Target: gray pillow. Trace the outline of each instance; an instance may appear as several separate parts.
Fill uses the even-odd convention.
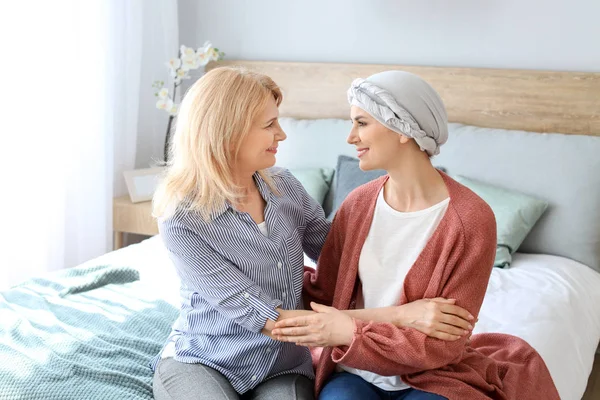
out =
[[[334,186],[332,210],[328,218],[333,220],[335,213],[347,196],[356,188],[362,185],[380,177],[386,174],[385,170],[362,171],[359,167],[359,159],[343,155],[339,155],[333,184]]]

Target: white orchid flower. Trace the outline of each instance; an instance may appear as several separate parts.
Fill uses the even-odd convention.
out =
[[[175,77],[175,84],[180,84],[182,80],[189,79],[190,79],[190,77],[187,71],[182,68],[177,70],[174,77]]]
[[[170,108],[167,110],[171,116],[176,116],[178,112],[179,108],[179,105],[177,104],[172,104]]]
[[[204,66],[208,64],[208,62],[214,59],[211,57],[213,52],[213,46],[210,41],[206,41],[202,47],[198,48],[196,53],[200,66]]]
[[[210,60],[217,61],[220,59],[220,54],[218,50],[219,49],[214,48],[211,46],[209,50],[207,52],[207,56],[208,56]]]
[[[203,52],[205,58],[207,59],[206,62],[213,61],[217,61],[221,58],[219,50],[213,46],[211,42],[207,41],[202,48],[202,52]]]
[[[168,89],[166,88],[162,88],[158,93],[158,97],[161,99],[166,99],[168,96]]]
[[[176,71],[180,68],[182,63],[180,58],[174,58],[170,60],[166,64],[169,68],[169,73],[171,77],[175,77],[176,75]]]
[[[172,58],[167,62],[167,66],[172,70],[176,70],[181,67],[181,59],[177,58]]]
[[[188,71],[193,69],[197,69],[200,65],[195,52],[193,48],[189,48],[182,45],[181,48],[181,63],[182,61],[181,69]]]
[[[173,101],[169,98],[162,98],[157,101],[156,106],[159,109],[169,111],[172,109],[173,105]]]
[[[194,55],[193,57],[189,58],[182,57],[182,61],[183,61],[181,69],[185,71],[194,70],[200,67],[200,63],[197,57]]]
[[[202,47],[198,48],[197,53],[198,54],[202,54],[206,53],[208,49],[213,47],[211,42],[210,41],[206,41]]]
[[[197,59],[200,66],[206,66],[210,60],[210,56],[209,58],[204,52],[200,53],[197,53]]]
[[[182,57],[189,57],[194,55],[195,53],[194,49],[190,47],[185,47],[187,46],[183,45],[180,48],[180,50]]]

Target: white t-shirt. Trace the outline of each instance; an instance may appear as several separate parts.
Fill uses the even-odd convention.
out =
[[[406,275],[438,226],[447,209],[450,199],[448,198],[437,204],[426,209],[414,212],[400,212],[395,210],[387,204],[384,198],[382,188],[378,197],[370,230],[362,249],[359,260],[359,277],[361,281],[365,309],[392,306],[398,303]],[[367,381],[386,391],[395,391],[410,388],[397,376],[383,376],[367,371],[347,367],[340,365],[341,369],[360,376]]]
[[[258,224],[257,225],[261,233],[266,237],[268,237],[268,231],[265,220],[262,223]]]

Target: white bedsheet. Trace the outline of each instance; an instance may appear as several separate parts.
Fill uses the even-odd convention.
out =
[[[547,255],[514,254],[512,267],[505,270],[494,268],[478,321],[474,333],[491,332],[499,332],[515,335],[525,340],[540,353],[550,371],[562,400],[580,400],[584,393],[593,364],[595,352],[600,338],[600,274],[585,265],[565,258]]]
[[[584,393],[600,337],[600,274],[580,263],[560,257],[544,255],[515,254],[512,268],[505,270],[494,268],[475,332],[499,332],[515,335],[525,340],[538,351],[546,363],[563,400],[579,400]],[[174,305],[179,307],[178,288],[178,279],[159,236],[136,245],[102,256],[102,261],[135,267],[140,271],[141,279]]]

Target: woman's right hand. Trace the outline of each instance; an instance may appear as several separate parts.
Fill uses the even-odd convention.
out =
[[[434,299],[421,299],[413,302],[398,306],[399,316],[398,326],[414,328],[428,336],[448,341],[455,341],[466,335],[471,333],[475,319],[467,310],[456,305],[456,299],[432,298]]]
[[[276,322],[286,319],[315,314],[315,312],[311,310],[286,310],[279,308],[275,309],[279,313],[279,317],[277,321],[273,321],[267,318],[267,320],[263,329],[262,328],[262,333],[267,336],[275,340],[277,339],[270,333],[274,328]]]

